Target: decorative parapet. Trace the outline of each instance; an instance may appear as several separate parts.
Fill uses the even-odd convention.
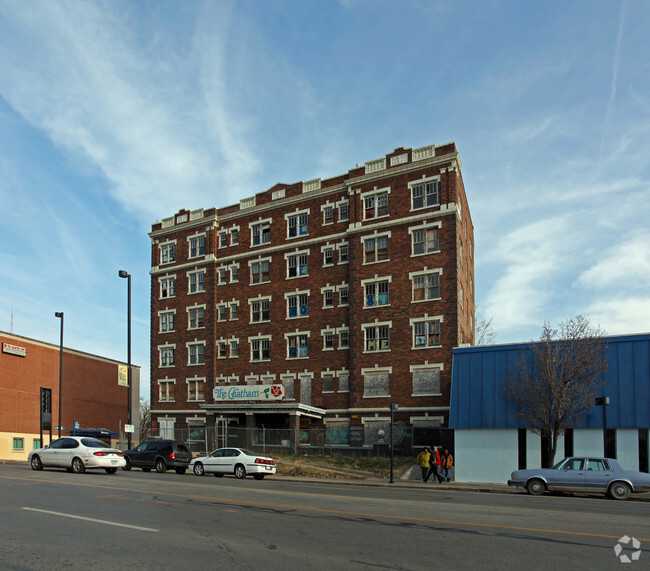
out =
[[[409,154],[406,153],[402,154],[391,157],[390,161],[390,165],[391,167],[399,165],[408,162],[408,155]]]
[[[286,194],[286,190],[284,189],[280,189],[275,191],[272,193],[272,200],[276,200],[284,198]]]
[[[198,209],[190,212],[190,220],[196,220],[204,217],[204,209]]]
[[[303,193],[321,189],[321,178],[317,178],[315,179],[311,179],[313,180],[303,182]]]
[[[256,206],[256,200],[255,196],[250,198],[242,199],[240,202],[240,210],[242,210]]]
[[[419,148],[412,151],[412,161],[416,161],[423,160],[429,158],[435,157],[435,151],[436,145],[430,145],[428,146]]]
[[[165,218],[162,221],[162,228],[166,228],[174,226],[175,221],[175,217],[171,216],[173,217]]]
[[[386,169],[386,157],[379,159],[371,161],[365,163],[365,175],[370,173],[375,172]]]
[[[188,219],[188,215],[186,214],[181,214],[183,215],[178,215],[176,218],[176,223],[179,224],[186,222]]]

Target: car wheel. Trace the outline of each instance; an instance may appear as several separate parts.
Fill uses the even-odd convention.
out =
[[[39,471],[43,469],[43,466],[39,456],[37,455],[33,455],[31,461],[31,466],[33,470],[35,470]]]
[[[81,474],[85,472],[85,467],[82,460],[80,458],[76,457],[75,457],[72,462],[72,470],[74,473]]]
[[[127,458],[129,457],[125,457],[126,462],[124,467],[121,468],[125,471],[130,471],[132,467],[132,465],[130,459]]]
[[[178,475],[184,475],[186,472],[186,468],[184,467],[179,467],[175,468],[175,470]]]
[[[195,476],[204,476],[205,474],[205,470],[203,464],[199,462],[198,462],[194,464],[193,472],[194,471]]]
[[[263,474],[254,474],[254,476],[253,476],[255,480],[263,480],[265,475]]]
[[[613,482],[609,488],[609,494],[612,499],[622,500],[626,500],[630,496],[631,492],[631,488],[627,483],[623,482]]]
[[[166,466],[165,461],[161,458],[160,458],[156,461],[155,468],[158,473],[162,473],[166,472],[167,467]]]
[[[237,464],[234,469],[234,474],[236,478],[241,479],[245,478],[246,476],[246,472],[245,467],[241,464]]]
[[[117,472],[117,468],[111,467],[109,468],[105,468],[106,473],[111,474],[115,474]]]
[[[150,472],[151,470],[151,468],[142,468],[142,471],[145,472]]]
[[[214,473],[214,476],[218,478],[221,478],[225,475],[222,473]]]
[[[544,482],[538,479],[534,479],[527,482],[526,488],[529,494],[534,495],[541,495],[545,492],[545,487]]]

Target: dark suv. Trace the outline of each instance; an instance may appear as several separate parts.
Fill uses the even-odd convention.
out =
[[[169,440],[152,440],[142,442],[133,450],[124,451],[124,455],[126,460],[126,465],[122,470],[129,470],[133,467],[141,468],[143,471],[148,472],[154,467],[158,473],[163,473],[168,469],[174,468],[177,474],[185,474],[188,465],[192,459],[192,455],[189,449],[182,443]]]

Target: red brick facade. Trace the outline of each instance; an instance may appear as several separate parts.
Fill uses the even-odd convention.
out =
[[[385,423],[391,402],[399,404],[399,418],[409,426],[447,426],[451,376],[452,348],[474,340],[473,228],[455,144],[399,150],[331,179],[277,185],[234,206],[193,211],[184,210],[152,227],[151,354],[151,399],[154,419],[184,425],[189,422],[211,426],[219,419],[254,426],[265,413],[264,421],[281,426],[342,426],[351,431],[348,445],[367,445]],[[288,395],[274,406],[258,407],[217,403],[212,398],[214,386],[284,384]],[[246,408],[249,417],[236,416]]]

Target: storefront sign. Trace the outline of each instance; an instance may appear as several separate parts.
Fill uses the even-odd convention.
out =
[[[281,384],[273,385],[258,385],[236,386],[225,386],[215,387],[213,391],[213,397],[214,401],[226,402],[239,401],[247,401],[254,400],[258,401],[281,400],[285,397],[285,387]]]
[[[24,357],[26,356],[26,348],[15,345],[9,343],[3,342],[2,345],[2,352],[19,356]]]

